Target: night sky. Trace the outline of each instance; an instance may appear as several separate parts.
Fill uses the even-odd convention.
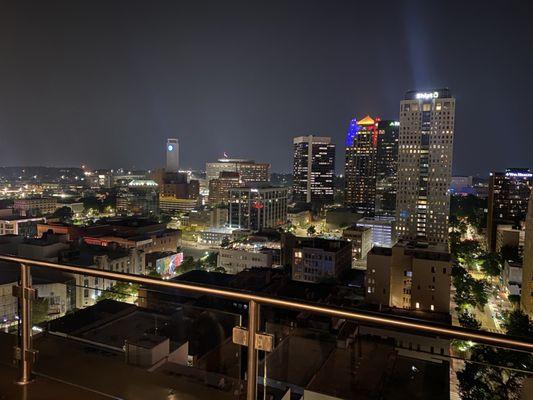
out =
[[[203,168],[205,161],[217,159],[224,151],[234,157],[245,157],[272,163],[274,171],[290,171],[292,162],[292,136],[311,134],[332,136],[338,145],[337,168],[341,172],[344,162],[343,141],[350,119],[368,114],[397,120],[400,101],[407,90],[449,87],[457,98],[454,174],[483,174],[513,166],[533,167],[533,1],[426,1],[420,2],[382,1],[242,1],[39,1],[0,1],[0,165],[32,165],[110,167],[147,168],[163,165],[165,137],[180,138],[182,167]]]

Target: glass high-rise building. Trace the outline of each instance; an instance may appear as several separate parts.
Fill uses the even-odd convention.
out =
[[[379,119],[374,119],[369,116],[367,116],[359,121],[352,119],[345,141],[346,149],[345,179],[345,204],[349,206],[359,213],[368,216],[372,216],[375,214],[376,192],[376,178],[378,134],[378,123]]]
[[[293,164],[293,200],[296,202],[304,202],[313,204],[315,206],[320,206],[333,203],[334,195],[335,155],[335,146],[332,142],[330,137],[321,137],[310,135],[306,136],[295,137],[293,141],[293,149],[294,153]]]
[[[400,125],[399,121],[387,120],[380,120],[378,124],[377,149],[376,160],[376,195],[375,214],[381,216],[394,216],[396,207],[397,176],[398,160],[398,142]]]
[[[413,240],[435,244],[447,244],[450,206],[450,193],[454,132],[455,100],[448,88],[426,92],[408,91],[400,104],[400,128],[398,154],[398,182],[396,204],[397,234],[400,239]]]

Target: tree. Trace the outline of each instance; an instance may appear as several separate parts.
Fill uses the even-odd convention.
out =
[[[224,236],[222,239],[221,243],[221,247],[226,248],[230,245],[230,240],[228,236]]]
[[[154,269],[153,269],[149,271],[148,276],[154,278],[161,278],[161,274]]]
[[[472,277],[465,268],[458,266],[454,266],[452,269],[452,280],[453,284],[456,289],[456,292],[454,296],[454,300],[457,306],[457,311],[462,312],[469,306],[477,306],[482,310],[487,303],[488,299],[488,290],[489,286],[487,282],[483,280],[477,280]]]
[[[108,289],[103,291],[101,295],[97,299],[97,301],[108,299],[119,301],[125,301],[129,298],[138,296],[139,285],[135,284],[117,281],[115,284]]]
[[[209,252],[206,256],[201,259],[201,264],[203,268],[215,268],[217,265],[218,253],[216,252]]]
[[[533,324],[530,320],[528,315],[521,310],[514,310],[509,313],[505,321],[504,326],[508,334],[514,336],[520,336],[529,337],[533,335]]]
[[[170,221],[171,223],[172,217],[170,215],[161,213],[159,216],[159,223],[163,223],[168,224]]]
[[[453,250],[455,257],[462,261],[466,267],[472,267],[477,259],[478,256],[481,251],[481,245],[478,241],[472,240],[465,240],[465,241],[454,243],[454,247]]]
[[[472,278],[471,285],[471,290],[474,296],[475,302],[474,306],[475,304],[482,310],[488,302],[488,294],[489,284],[484,280],[477,280]]]
[[[456,290],[454,297],[454,300],[457,306],[457,311],[459,312],[463,311],[467,306],[475,304],[475,298],[471,289],[473,277],[467,272],[465,268],[458,266],[454,266],[451,271],[452,279],[453,284]]]
[[[525,371],[533,370],[533,356],[529,353],[513,351],[484,345],[479,345],[471,349],[470,361],[466,361],[464,369],[458,372],[460,399],[473,400],[489,399],[504,400],[520,400],[523,382],[526,375]],[[532,324],[527,315],[520,311],[514,311],[508,315],[505,325],[509,335],[526,336],[531,336],[533,332]]]
[[[482,229],[486,227],[487,215],[485,211],[488,207],[488,201],[477,196],[471,195],[465,196],[451,196],[451,210],[450,214],[455,216],[458,218],[464,218],[477,229],[478,233],[482,231]]]
[[[315,226],[312,225],[308,227],[307,232],[308,236],[311,236],[315,234],[316,233],[316,229]]]
[[[85,197],[82,199],[84,207],[85,212],[87,212],[92,209],[93,210],[99,210],[101,205],[101,203],[97,198],[93,196],[88,196],[90,197]]]
[[[481,328],[481,323],[475,318],[473,314],[467,312],[463,312],[459,314],[458,313],[458,318],[460,325],[466,328],[479,329]]]
[[[55,211],[52,216],[52,217],[57,218],[62,222],[67,223],[71,222],[72,218],[73,218],[74,214],[71,208],[66,206],[64,206],[55,210]]]
[[[495,277],[500,276],[502,269],[502,264],[501,259],[499,255],[495,253],[487,253],[480,257],[482,261],[481,267],[483,271],[489,276]]]

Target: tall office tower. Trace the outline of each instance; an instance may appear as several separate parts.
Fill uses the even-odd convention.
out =
[[[386,120],[380,120],[378,124],[377,149],[376,160],[376,204],[375,211],[377,216],[395,216],[397,183],[398,151],[398,143],[400,124],[398,121]]]
[[[397,234],[399,238],[423,242],[448,245],[448,224],[450,208],[450,196],[449,189],[451,181],[454,129],[455,100],[447,88],[428,92],[408,91],[400,105],[400,127],[398,157],[398,184],[396,204]]]
[[[334,199],[335,146],[332,142],[330,137],[319,137],[310,135],[306,136],[295,137],[293,141],[294,158],[293,163],[293,200],[296,202],[307,202],[319,207],[323,205],[332,203]]]
[[[510,168],[503,172],[492,172],[489,179],[488,213],[487,218],[487,244],[490,251],[495,251],[496,247],[496,235],[498,225],[510,225],[521,226],[525,220],[528,209],[528,202],[533,184],[533,175],[528,168]]]
[[[521,300],[522,309],[533,319],[533,192],[530,196],[526,222],[526,229],[524,246],[522,270],[522,277]]]
[[[168,138],[166,145],[166,172],[178,172],[179,168],[179,144],[178,139]]]
[[[346,138],[345,189],[345,204],[353,208],[357,212],[367,216],[373,216],[375,212],[376,190],[376,162],[378,135],[378,118],[372,119],[369,115],[359,121],[352,119]]]

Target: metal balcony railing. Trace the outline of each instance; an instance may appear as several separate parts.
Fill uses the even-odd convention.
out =
[[[18,356],[20,371],[19,384],[25,385],[32,381],[31,369],[35,355],[31,343],[30,307],[32,294],[31,281],[31,267],[36,266],[69,273],[79,274],[163,288],[179,289],[195,293],[221,297],[248,303],[248,325],[240,330],[245,336],[242,341],[254,345],[254,351],[248,351],[247,366],[247,382],[246,387],[247,399],[256,399],[257,369],[258,361],[257,352],[258,344],[257,338],[261,335],[258,331],[259,312],[261,306],[270,306],[320,314],[333,317],[369,323],[391,329],[395,328],[442,338],[473,341],[477,343],[519,351],[533,353],[533,340],[526,338],[518,338],[500,334],[400,317],[386,315],[374,312],[356,311],[266,296],[247,291],[230,290],[202,285],[170,281],[138,275],[128,274],[23,258],[9,255],[0,255],[0,261],[20,264],[20,286],[16,293],[20,299],[20,313],[21,325]]]

